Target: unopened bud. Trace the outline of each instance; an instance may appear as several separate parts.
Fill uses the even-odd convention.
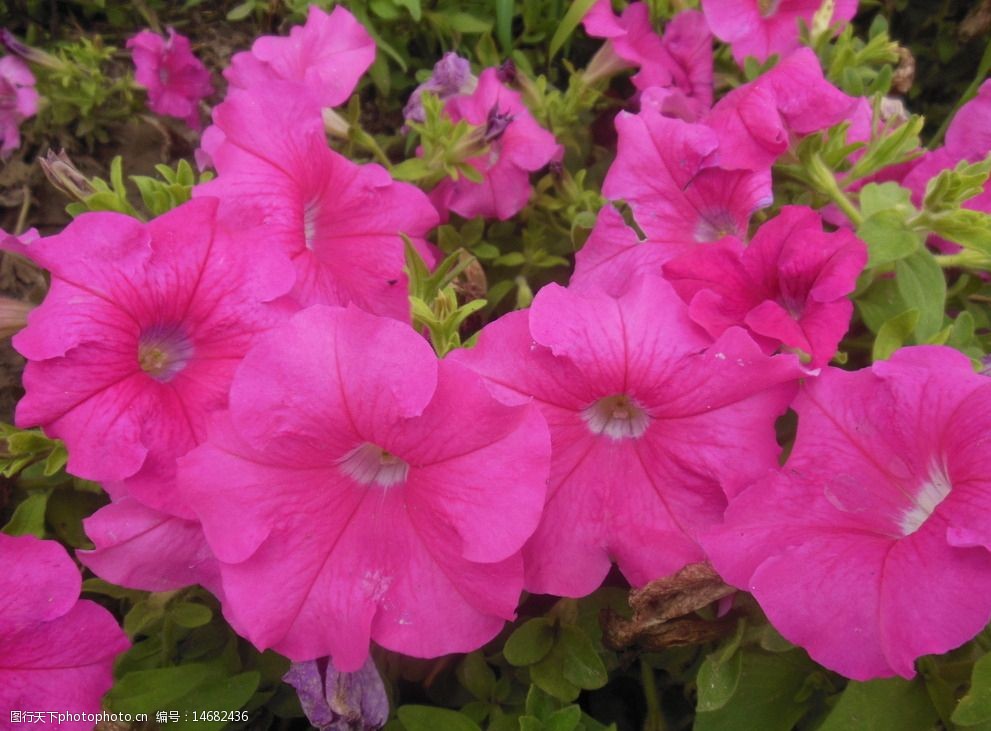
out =
[[[49,149],[45,157],[39,159],[39,163],[46,177],[53,186],[67,196],[80,201],[84,201],[95,192],[88,179],[75,166],[63,149],[57,153]]]
[[[35,305],[15,299],[0,296],[0,338],[7,338],[17,333],[27,325],[27,317],[29,312],[34,309]]]
[[[350,125],[347,120],[331,108],[324,108],[322,111],[322,117],[325,130],[330,136],[342,139],[348,139],[350,130]]]
[[[1,28],[0,33],[0,44],[7,52],[20,58],[30,63],[53,69],[61,69],[65,67],[65,63],[58,58],[42,50],[24,44],[6,28]]]

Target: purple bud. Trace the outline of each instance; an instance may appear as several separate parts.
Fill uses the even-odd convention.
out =
[[[54,56],[40,49],[31,47],[23,43],[6,28],[0,28],[0,45],[10,54],[20,57],[27,62],[55,69],[63,68],[64,63]]]
[[[88,179],[76,167],[64,150],[57,153],[49,149],[45,157],[37,159],[43,172],[50,183],[68,197],[83,201],[95,192]]]
[[[424,122],[424,116],[421,98],[424,92],[433,93],[443,101],[455,96],[473,92],[478,80],[471,72],[470,62],[453,52],[447,52],[434,66],[431,76],[413,91],[404,109],[404,118],[416,122]]]
[[[485,130],[483,138],[486,143],[489,143],[499,139],[504,133],[514,118],[513,114],[499,112],[497,105],[493,105],[488,114]]]
[[[500,82],[509,85],[515,83],[518,75],[517,67],[512,59],[506,59],[497,69],[497,77]]]
[[[357,671],[352,673],[343,673],[336,670],[327,657],[316,660],[293,664],[283,679],[296,688],[304,712],[311,724],[321,731],[375,731],[385,725],[389,714],[388,701],[383,683],[371,658]]]

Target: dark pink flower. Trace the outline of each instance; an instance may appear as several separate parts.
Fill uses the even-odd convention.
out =
[[[0,706],[6,715],[12,710],[92,714],[101,711],[101,698],[112,685],[112,667],[115,657],[129,647],[129,642],[112,615],[104,608],[91,601],[80,601],[81,575],[64,549],[55,541],[42,541],[30,536],[16,537],[0,534],[0,647]],[[88,731],[94,727],[92,722],[66,721],[57,726],[64,731]],[[4,728],[12,728],[7,717],[3,719]],[[57,724],[44,715],[45,723]]]
[[[475,183],[463,177],[456,181],[446,178],[431,191],[430,198],[442,215],[452,211],[466,218],[482,217],[506,220],[520,211],[529,201],[532,191],[529,179],[530,173],[545,167],[560,150],[553,135],[538,124],[520,98],[520,94],[507,88],[498,79],[496,68],[488,68],[481,73],[477,87],[472,94],[452,97],[445,106],[445,111],[453,121],[464,120],[485,130],[486,153],[468,161],[483,177],[482,183]]]
[[[670,89],[680,99],[689,119],[695,120],[711,106],[713,97],[713,67],[712,36],[702,14],[697,11],[684,11],[677,14],[665,27],[663,37],[657,35],[651,24],[648,6],[642,2],[636,2],[626,7],[621,16],[614,15],[609,0],[597,0],[582,21],[589,36],[606,39],[606,45],[589,65],[589,73],[605,75],[624,67],[640,68],[633,78],[634,85],[641,91],[654,87]]]
[[[209,71],[192,53],[189,39],[168,27],[168,37],[164,38],[149,30],[144,30],[128,40],[126,45],[132,52],[132,57],[136,68],[135,81],[148,90],[148,104],[150,109],[158,114],[180,118],[191,128],[198,130],[202,127],[199,112],[199,101],[212,93],[213,87]]]
[[[911,679],[918,656],[945,653],[974,637],[991,618],[991,382],[973,372],[968,358],[949,348],[926,346],[901,349],[892,358],[855,373],[827,367],[819,378],[807,381],[793,406],[799,415],[797,442],[784,468],[768,473],[730,503],[725,524],[702,539],[714,566],[728,583],[753,593],[772,623],[785,638],[805,648],[816,661],[857,681],[897,674]]]
[[[768,353],[782,346],[805,353],[812,367],[822,366],[834,355],[839,342],[848,329],[854,306],[849,297],[867,260],[866,246],[847,228],[829,234],[823,231],[821,217],[810,208],[786,205],[777,216],[761,226],[748,246],[731,237],[713,246],[699,247],[664,265],[664,273],[684,300],[689,303],[692,318],[715,338],[731,326],[746,326]]]
[[[579,598],[597,589],[614,561],[634,587],[673,573],[704,556],[695,539],[699,530],[720,522],[728,495],[775,464],[779,449],[774,437],[774,420],[787,408],[799,370],[794,356],[766,356],[742,329],[731,328],[715,343],[688,318],[688,310],[668,283],[655,275],[629,280],[626,291],[615,297],[591,288],[577,292],[550,284],[539,291],[529,311],[514,312],[485,327],[475,349],[454,351],[448,358],[466,364],[485,377],[496,395],[510,403],[536,402],[550,427],[552,444],[551,474],[544,518],[524,550],[527,590]]]
[[[35,78],[27,65],[19,59],[12,56],[0,57],[0,157],[6,157],[20,145],[19,127],[22,122],[36,113],[38,106],[38,94],[35,88]]]
[[[845,94],[825,79],[818,59],[811,49],[802,48],[789,55],[770,71],[731,92],[721,99],[703,121],[717,133],[720,141],[720,164],[726,168],[759,170],[767,168],[792,145],[794,139],[831,127],[853,116],[859,101]]]
[[[294,87],[273,82],[264,97],[235,89],[215,111],[215,122],[226,138],[213,152],[218,178],[194,190],[194,196],[218,196],[221,200],[220,215],[251,237],[262,241],[276,254],[293,263],[297,280],[290,297],[301,305],[353,303],[372,312],[408,321],[410,311],[402,234],[407,234],[430,262],[434,257],[424,237],[437,223],[437,214],[427,197],[413,185],[397,182],[379,164],[357,165],[330,148],[311,99],[294,93]]]
[[[799,47],[799,20],[804,20],[807,26],[812,26],[813,17],[823,5],[823,0],[703,0],[702,8],[709,26],[716,37],[731,45],[734,58],[741,66],[747,56],[752,56],[762,63],[773,54],[786,54]],[[857,12],[858,0],[835,0],[830,24],[846,24]]]
[[[284,294],[292,284],[292,268],[269,250],[268,242],[235,236],[215,222],[216,200],[191,201],[146,224],[118,213],[81,214],[60,234],[35,241],[21,250],[52,275],[51,288],[43,303],[30,314],[28,327],[13,337],[14,347],[29,360],[24,371],[25,395],[16,408],[19,426],[42,426],[50,436],[65,440],[69,452],[68,469],[74,475],[102,482],[130,479],[148,505],[176,512],[175,496],[140,487],[174,468],[173,459],[193,446],[202,434],[204,414],[224,405],[234,370],[255,334],[281,318],[281,312],[263,303]]]
[[[374,40],[348,10],[338,5],[330,14],[315,5],[310,5],[306,23],[292,28],[288,37],[262,36],[255,41],[250,51],[235,54],[224,74],[232,87],[249,90],[264,96],[269,85],[273,81],[295,82],[298,93],[311,95],[320,107],[333,107],[344,103],[352,94],[360,78],[374,61],[376,50]]]
[[[389,649],[420,658],[469,651],[492,639],[514,615],[524,577],[519,550],[536,527],[543,504],[549,456],[547,428],[535,407],[507,406],[493,399],[477,376],[459,364],[438,360],[425,340],[407,325],[350,308],[312,306],[259,340],[237,372],[230,396],[230,410],[215,417],[208,442],[180,459],[180,488],[196,510],[210,546],[221,563],[225,612],[235,628],[260,648],[271,647],[298,662],[330,655],[339,672],[355,672],[367,659],[370,639]],[[277,586],[278,592],[258,592],[258,586]]]
[[[770,169],[752,170],[728,170],[720,167],[721,145],[718,135],[706,126],[664,116],[654,108],[644,107],[638,115],[621,112],[615,120],[619,135],[617,156],[609,170],[603,185],[603,193],[609,200],[625,200],[633,210],[637,224],[649,240],[667,245],[672,254],[700,243],[715,241],[729,234],[745,239],[751,214],[772,202]]]

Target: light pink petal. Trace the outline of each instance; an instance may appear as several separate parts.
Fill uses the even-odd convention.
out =
[[[128,496],[106,506],[84,521],[86,533],[95,545],[94,550],[77,552],[78,559],[99,577],[117,585],[154,592],[170,591],[198,583],[216,593],[220,592],[220,578],[216,561],[206,544],[201,527],[194,521],[181,519],[146,507]]]

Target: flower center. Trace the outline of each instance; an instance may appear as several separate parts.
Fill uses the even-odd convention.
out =
[[[409,470],[409,466],[405,461],[374,444],[366,442],[355,448],[337,462],[343,473],[357,482],[364,485],[374,484],[383,487],[389,487],[406,482]]]
[[[935,464],[930,472],[929,479],[923,483],[921,487],[912,500],[912,504],[902,517],[900,526],[905,537],[916,532],[932,514],[938,506],[949,494],[952,487],[944,468]]]
[[[612,439],[637,438],[643,435],[649,425],[649,417],[643,408],[625,394],[620,394],[603,398],[583,410],[582,417],[593,434],[606,436]]]
[[[728,211],[722,209],[708,212],[702,214],[695,228],[694,237],[697,243],[714,242],[728,235],[737,235],[737,225]]]
[[[304,206],[303,219],[304,233],[306,248],[312,251],[314,248],[314,241],[316,234],[318,216],[320,211],[319,202],[315,200]]]
[[[139,336],[137,352],[138,363],[142,371],[158,381],[165,383],[170,381],[187,366],[194,353],[193,343],[179,328],[165,328],[156,326],[146,330]]]
[[[781,0],[758,0],[757,4],[761,16],[765,18],[772,17],[777,11]]]

